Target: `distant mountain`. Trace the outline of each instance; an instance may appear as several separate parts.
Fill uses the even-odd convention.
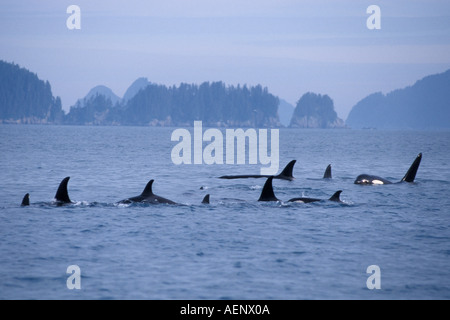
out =
[[[64,120],[64,124],[81,125],[95,125],[114,124],[113,115],[117,113],[120,105],[113,105],[112,101],[104,95],[100,94],[96,94],[89,98],[85,98],[82,105],[78,104],[72,107],[67,115]]]
[[[393,129],[435,129],[450,128],[450,69],[444,73],[428,76],[418,81],[412,86],[402,89],[396,90],[385,95],[381,93],[375,93],[363,99],[354,106],[349,115],[346,122],[351,128],[370,128]]]
[[[130,100],[142,89],[146,87],[151,84],[147,78],[139,78],[135,81],[134,81],[124,94],[123,98],[121,98],[114,93],[111,89],[103,85],[99,85],[91,89],[88,93],[84,98],[78,100],[76,104],[77,107],[82,107],[85,99],[87,101],[98,95],[102,95],[107,99],[111,100],[112,104],[115,105],[118,103],[125,104]]]
[[[280,103],[278,109],[278,113],[280,121],[283,126],[288,127],[292,118],[292,116],[294,112],[294,106],[291,104],[282,99],[280,99]]]
[[[71,107],[69,112],[64,119],[64,124],[81,125],[96,125],[113,124],[110,120],[112,110],[119,109],[121,100],[110,88],[100,85],[91,89],[83,99],[79,99],[74,106]]]
[[[302,96],[298,102],[291,120],[290,127],[297,128],[344,128],[345,124],[343,120],[339,119],[334,109],[334,104],[331,98],[327,95],[323,95],[312,93],[307,93]]]
[[[127,90],[124,95],[122,99],[122,103],[126,103],[134,97],[138,92],[146,87],[151,84],[148,80],[147,78],[140,78],[133,82],[133,83]]]
[[[61,99],[53,96],[51,89],[50,83],[39,79],[37,75],[15,64],[0,61],[0,123],[26,123],[33,124],[60,123],[65,115],[61,105]]]
[[[119,102],[120,102],[121,99],[109,88],[103,85],[98,85],[90,90],[86,96],[82,99],[77,100],[77,106],[79,107],[84,105],[84,101],[87,101],[94,97],[98,95],[102,95],[103,96],[107,99],[111,100],[112,104],[114,105]]]

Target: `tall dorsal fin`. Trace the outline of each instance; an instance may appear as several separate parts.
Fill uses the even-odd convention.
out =
[[[411,182],[414,182],[418,169],[421,162],[422,157],[422,153],[420,153],[416,158],[411,166],[401,181],[413,183]]]
[[[56,201],[64,203],[71,203],[71,201],[69,197],[67,188],[70,177],[65,177],[60,184],[56,194],[55,197]]]
[[[202,204],[210,204],[210,194],[207,194],[204,198],[202,202]]]
[[[332,179],[332,168],[330,163],[326,169],[324,174],[323,179]]]
[[[24,197],[22,201],[21,206],[29,206],[30,204],[29,194],[27,193]]]
[[[263,189],[259,199],[258,201],[280,201],[274,196],[273,186],[272,182],[274,177],[269,177],[266,182]]]
[[[153,195],[152,188],[152,186],[154,181],[153,179],[149,181],[141,195],[141,196],[145,196],[146,197],[151,196]]]
[[[296,162],[296,160],[292,160],[292,161],[288,163],[281,173],[276,177],[288,180],[293,180],[295,179],[293,175],[293,169]]]
[[[341,202],[340,197],[340,196],[342,192],[342,190],[340,190],[336,192],[329,200],[330,201]]]

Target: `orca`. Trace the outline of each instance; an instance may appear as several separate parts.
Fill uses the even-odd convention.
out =
[[[381,177],[372,175],[364,174],[362,174],[358,176],[355,181],[354,184],[367,185],[379,185],[392,184],[392,182]]]
[[[272,201],[280,201],[275,195],[273,189],[273,181],[274,177],[272,176],[268,178],[264,186],[259,199],[258,201],[263,201],[267,202]]]
[[[299,197],[301,198],[294,198],[289,200],[288,202],[305,203],[309,203],[323,201],[322,199]],[[328,201],[339,202],[343,202],[340,200],[340,196],[342,192],[342,190],[338,190],[330,199],[329,197]]]
[[[324,174],[323,179],[332,179],[332,168],[330,163],[326,169]]]
[[[61,182],[59,186],[55,196],[54,199],[57,205],[61,205],[68,204],[72,203],[72,202],[69,197],[68,192],[68,188],[67,190],[69,179],[70,181],[70,177],[65,177]]]
[[[28,192],[24,197],[22,201],[21,206],[30,206],[30,201],[29,196],[30,196]]]
[[[118,203],[123,204],[139,203],[158,204],[176,204],[176,203],[168,199],[155,195],[152,190],[152,186],[154,182],[154,180],[150,180],[141,194],[141,195],[123,200]]]
[[[267,202],[276,201],[281,201],[275,195],[273,189],[273,177],[269,177],[266,182],[261,193],[260,197],[258,201],[263,201]],[[302,198],[294,198],[289,200],[288,202],[307,203],[322,201],[322,199],[318,199],[301,197]],[[330,199],[327,200],[331,201],[336,202],[341,202],[340,197],[342,190],[338,190]]]
[[[202,202],[202,204],[210,204],[210,196],[208,193],[204,198]]]
[[[296,160],[292,160],[292,161],[288,163],[284,169],[280,174],[275,176],[263,175],[229,175],[218,177],[221,179],[237,179],[256,178],[266,178],[273,177],[274,179],[278,179],[292,181],[296,178],[293,177],[293,169],[296,162]]]
[[[65,177],[61,182],[58,188],[53,201],[50,205],[55,205],[60,206],[73,203],[70,199],[68,194],[68,190],[67,188],[70,177]],[[28,192],[24,197],[22,201],[21,206],[30,206],[30,196]]]
[[[379,185],[392,184],[392,182],[388,180],[378,176],[371,175],[365,174],[360,174],[356,179],[353,184],[366,185]],[[403,178],[398,183],[406,182],[413,183],[415,179],[416,175],[422,159],[422,153],[420,153],[416,158],[407,172]]]

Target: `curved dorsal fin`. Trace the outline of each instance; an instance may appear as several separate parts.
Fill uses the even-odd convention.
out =
[[[210,194],[207,194],[204,198],[202,202],[202,204],[210,204]]]
[[[29,193],[27,193],[24,197],[22,201],[21,206],[29,206],[30,204]]]
[[[55,197],[56,201],[64,203],[71,203],[71,201],[68,194],[67,186],[70,179],[70,177],[65,177],[60,184],[56,194]]]
[[[332,170],[331,163],[326,169],[324,174],[323,179],[332,179],[332,172],[331,168]]]
[[[279,201],[275,196],[274,194],[272,182],[274,177],[273,176],[268,178],[265,184],[260,197],[258,201]]]
[[[329,200],[330,201],[341,202],[340,197],[340,196],[342,192],[342,190],[340,190],[336,192]]]
[[[401,181],[413,183],[411,182],[414,182],[418,169],[421,162],[422,157],[422,153],[420,153],[416,158],[411,166]]]
[[[289,162],[283,170],[277,177],[281,177],[288,180],[293,180],[295,179],[293,175],[293,169],[296,162],[296,160],[291,160],[293,161]]]
[[[154,181],[153,179],[149,181],[141,195],[141,196],[145,196],[147,197],[153,195],[152,189],[152,185]]]

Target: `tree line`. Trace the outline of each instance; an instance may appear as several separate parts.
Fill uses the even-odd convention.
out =
[[[64,117],[64,113],[62,109],[61,100],[59,97],[53,97],[49,81],[45,82],[39,79],[37,75],[15,64],[0,61],[0,120],[7,122],[40,123],[53,123],[62,122]]]
[[[279,98],[271,94],[266,87],[241,85],[229,86],[222,82],[205,82],[199,85],[182,83],[178,86],[168,86],[149,83],[145,85],[130,99],[123,99],[113,103],[106,93],[89,95],[72,106],[66,115],[62,109],[61,98],[53,96],[49,82],[40,80],[37,75],[15,64],[0,61],[0,123],[43,123],[81,125],[128,125],[151,126],[192,126],[195,121],[202,121],[205,126],[220,127],[280,127],[278,108],[280,103]],[[337,117],[332,100],[327,96],[306,93],[297,103],[291,123],[291,127],[318,128],[338,127],[344,124]]]
[[[200,85],[183,83],[178,86],[167,87],[163,85],[151,84],[138,92],[133,98],[126,102],[113,104],[111,100],[101,95],[96,95],[72,107],[65,120],[67,124],[146,125],[158,125],[162,126],[183,125],[191,125],[198,120],[203,121],[206,125],[223,126],[279,126],[278,113],[278,98],[269,93],[267,89],[259,85],[252,87],[242,86],[227,86],[222,82],[205,82]]]
[[[0,122],[23,123],[41,123],[91,125],[154,125],[158,126],[191,125],[197,120],[204,121],[205,125],[224,126],[279,126],[278,111],[279,99],[270,93],[260,85],[249,87],[245,86],[227,86],[222,82],[205,82],[200,85],[183,83],[178,86],[169,86],[150,84],[141,90],[131,99],[113,104],[106,96],[98,94],[75,104],[67,115],[62,111],[61,99],[52,95],[51,87],[49,82],[40,80],[37,75],[13,63],[0,61]]]

